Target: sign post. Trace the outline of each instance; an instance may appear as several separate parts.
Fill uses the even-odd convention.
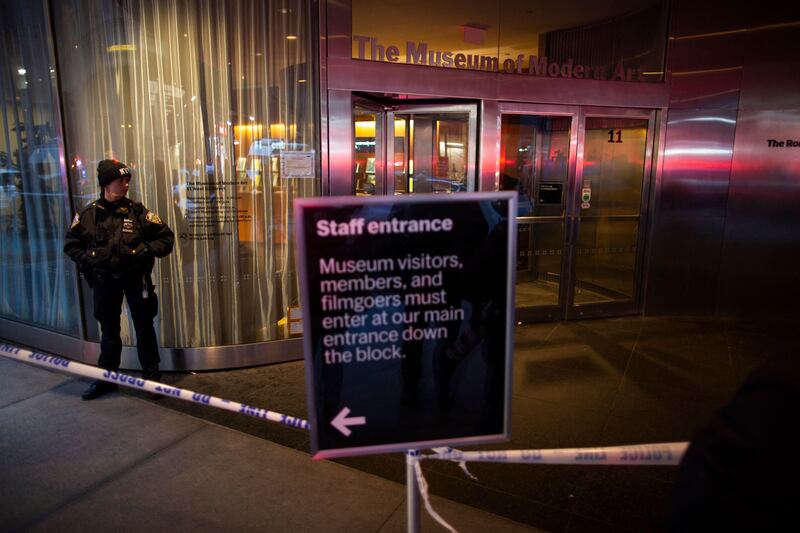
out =
[[[510,395],[516,231],[516,193],[503,192],[395,197],[345,197],[297,199],[295,207],[312,454],[316,459],[427,448],[502,442],[510,437]]]
[[[418,450],[408,450],[406,453],[406,496],[407,506],[406,521],[408,533],[417,533],[420,528],[419,497],[420,496],[415,467],[418,453]]]

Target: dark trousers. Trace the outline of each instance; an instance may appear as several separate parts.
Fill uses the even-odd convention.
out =
[[[98,366],[107,370],[119,371],[122,344],[120,333],[120,325],[123,295],[128,303],[136,333],[138,359],[142,368],[142,378],[156,381],[160,379],[158,344],[153,322],[158,310],[157,297],[148,278],[138,277],[118,279],[109,277],[100,284],[96,284],[93,293],[94,315],[100,324],[101,332],[101,351],[98,362]],[[142,293],[147,290],[147,299]]]

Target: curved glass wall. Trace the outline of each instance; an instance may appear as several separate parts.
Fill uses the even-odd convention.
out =
[[[98,160],[112,157],[128,163],[134,170],[130,196],[158,214],[176,233],[175,253],[158,262],[154,276],[160,296],[160,337],[162,347],[207,347],[286,339],[289,310],[299,305],[291,231],[293,198],[319,195],[316,117],[315,33],[316,15],[310,2],[250,0],[67,0],[51,4],[61,78],[69,180],[76,209],[99,196],[95,170]],[[88,298],[86,318],[89,340],[99,339]],[[127,345],[134,343],[131,323],[124,330]]]
[[[67,205],[67,186],[63,171],[63,151],[57,102],[56,73],[45,2],[18,2],[2,0],[0,4],[0,57],[4,58],[0,64],[0,259],[0,317],[6,318],[77,336],[79,332],[80,317],[74,267],[62,252],[63,238],[70,221],[70,214]]]

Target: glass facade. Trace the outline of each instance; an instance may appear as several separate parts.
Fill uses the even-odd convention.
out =
[[[4,105],[2,177],[3,254],[17,254],[4,259],[3,296],[1,315],[77,334],[80,317],[74,268],[60,250],[71,214],[99,196],[95,170],[98,160],[116,157],[135,170],[129,195],[162,217],[176,233],[175,253],[157,263],[154,277],[160,297],[160,337],[162,347],[208,347],[271,341],[288,337],[288,315],[299,303],[292,234],[292,199],[319,195],[316,3],[298,1],[134,0],[111,1],[68,0],[37,5],[38,20],[28,3],[4,2],[3,43],[6,61],[0,82]],[[88,298],[83,313],[88,341],[100,338]],[[123,319],[123,340],[133,345],[133,324]],[[63,113],[63,150],[55,103],[59,94]],[[60,93],[56,93],[55,71],[59,73]],[[31,263],[45,266],[34,273]],[[25,66],[29,75],[17,74]]]
[[[0,271],[0,317],[6,318],[73,335],[79,335],[80,319],[75,268],[62,252],[63,238],[71,218],[67,200],[67,185],[63,170],[64,152],[60,125],[56,84],[56,69],[45,2],[18,2],[3,0],[0,4],[0,54],[3,58],[0,68],[0,254],[3,267]]]
[[[663,82],[669,3],[665,0],[616,0],[605,2],[582,2],[501,0],[493,4],[482,1],[445,0],[432,3],[421,0],[406,0],[401,2],[377,3],[366,0],[352,0],[352,58],[357,59],[546,77],[648,82]]]

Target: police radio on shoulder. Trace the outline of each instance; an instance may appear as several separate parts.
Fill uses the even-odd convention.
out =
[[[370,235],[413,233],[448,232],[453,229],[453,220],[449,218],[417,219],[406,220],[394,218],[387,220],[375,220],[366,222],[364,218],[353,218],[346,222],[325,219],[316,221],[316,233],[319,237],[363,235],[365,230]]]

